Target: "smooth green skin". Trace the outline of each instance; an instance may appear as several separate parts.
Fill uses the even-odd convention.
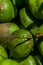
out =
[[[10,0],[0,0],[0,22],[4,22],[11,21],[14,17],[15,19],[15,11],[12,4]]]
[[[41,54],[42,56],[43,54],[43,41],[40,41],[42,42],[38,44],[37,47],[39,51]]]
[[[1,65],[2,61],[6,59],[7,58],[5,58],[1,56],[0,57],[0,63]]]
[[[22,58],[27,56],[32,50],[34,43],[31,33],[29,31],[22,29],[19,30],[15,32],[14,31],[13,39],[11,40],[9,40],[9,44],[10,52],[11,56],[13,56],[13,58]]]
[[[0,56],[2,56],[4,58],[8,58],[7,52],[6,51],[4,47],[0,45]]]
[[[19,65],[19,63],[17,61],[9,59],[5,59],[7,60],[2,60],[4,61],[0,64],[3,65]]]
[[[35,56],[29,55],[27,58],[20,62],[20,65],[42,65],[42,64],[37,56]]]
[[[11,34],[15,31],[19,30],[19,27],[14,23],[10,23],[9,28],[9,36]]]
[[[1,55],[0,58],[0,62],[4,60],[4,59]]]
[[[21,22],[26,29],[30,24],[34,23],[33,19],[32,21],[31,19],[27,14],[25,8],[22,8],[19,13]]]
[[[28,1],[28,6],[31,8],[29,8],[31,12],[36,18],[40,20],[41,19],[43,19],[43,6],[40,6],[43,4],[43,0],[31,0],[33,1],[29,0]]]
[[[24,60],[25,61],[20,62],[20,65],[36,65],[36,64],[33,57],[30,55],[29,57]]]
[[[1,64],[3,60],[7,59],[8,57],[7,53],[4,47],[0,45],[0,64]]]

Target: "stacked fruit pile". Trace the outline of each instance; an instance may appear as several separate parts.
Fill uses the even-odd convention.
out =
[[[43,57],[43,0],[0,0],[0,65],[43,65],[43,59],[42,61]]]

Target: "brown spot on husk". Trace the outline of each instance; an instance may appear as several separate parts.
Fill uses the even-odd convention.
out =
[[[43,36],[43,33],[37,32],[36,34],[36,38],[37,37]]]
[[[1,17],[1,13],[2,11],[4,6],[3,3],[0,3],[0,15]]]
[[[0,11],[3,7],[3,4],[1,2],[0,7]]]
[[[8,37],[9,33],[8,35],[9,29],[9,24],[7,23],[1,23],[0,26],[0,38],[3,38]]]

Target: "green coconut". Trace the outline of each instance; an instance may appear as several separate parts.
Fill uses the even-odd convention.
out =
[[[26,28],[30,26],[32,26],[30,25],[34,23],[34,22],[28,15],[26,12],[26,9],[24,8],[22,8],[19,13],[20,17],[20,20],[24,27]]]
[[[35,56],[29,55],[28,57],[21,62],[20,61],[20,65],[42,65],[41,61],[37,58],[33,57]],[[37,62],[36,63],[36,61],[37,61]]]
[[[20,65],[36,65],[35,61],[34,60],[33,56],[30,55],[30,56],[21,62],[20,61]]]
[[[29,31],[23,29],[19,29],[21,30],[15,31],[11,36],[10,35],[8,40],[9,42],[10,53],[10,57],[11,55],[14,59],[15,58],[19,59],[20,57],[20,59],[26,57],[32,50],[34,43],[34,41],[32,35]]]
[[[0,0],[0,22],[4,22],[8,21],[6,22],[11,21],[14,17],[15,19],[16,14],[13,6],[10,0]]]
[[[30,10],[34,17],[35,17],[40,20],[42,20],[43,18],[43,0],[34,0],[30,1],[32,0],[27,0],[28,2],[28,9]]]

